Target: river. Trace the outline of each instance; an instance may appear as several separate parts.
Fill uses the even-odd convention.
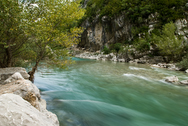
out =
[[[188,79],[188,75],[182,72],[172,71],[160,68],[155,68],[145,65],[122,63],[117,63],[105,61],[99,61],[74,58],[76,64],[70,66],[68,70],[61,70],[57,68],[49,69],[40,67],[38,71],[35,75],[35,84],[41,91],[42,98],[47,101],[47,109],[51,111],[57,115],[61,126],[188,126],[188,87],[175,85],[165,82],[165,77],[176,75],[181,80]]]

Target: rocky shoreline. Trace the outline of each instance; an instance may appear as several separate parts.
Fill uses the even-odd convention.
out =
[[[24,125],[29,126],[59,126],[59,122],[57,116],[47,110],[46,109],[46,102],[43,98],[42,100],[39,89],[30,81],[28,80],[29,76],[24,68],[18,67],[15,67],[11,68],[1,68],[0,71],[0,108],[1,112],[0,115],[0,119],[1,125],[6,126],[20,126]]]
[[[153,59],[151,58],[147,58],[147,56],[143,56],[143,57],[138,59],[126,60],[128,58],[122,58],[121,53],[119,56],[112,53],[108,54],[98,53],[100,52],[94,52],[96,53],[92,52],[85,51],[81,53],[75,55],[75,57],[80,58],[88,59],[99,60],[105,61],[120,62],[136,63],[147,64],[151,66],[151,67],[164,68],[169,70],[173,70],[180,71],[181,69],[177,67],[176,66],[175,64],[171,64],[165,63],[162,56],[153,57]],[[164,80],[167,82],[179,85],[188,85],[188,80],[179,81],[179,79],[175,76],[170,76],[172,77],[168,77]],[[185,70],[185,73],[188,73],[188,70]],[[154,63],[156,64],[151,64]]]
[[[74,56],[78,58],[90,59],[97,60],[107,61],[118,62],[122,62],[143,64],[147,64],[153,67],[164,68],[171,70],[181,71],[179,70],[182,70],[175,65],[176,64],[166,63],[164,57],[160,56],[148,57],[150,56],[144,55],[139,58],[135,58],[132,56],[128,54],[129,55],[125,54],[119,54],[115,55],[114,53],[107,54],[103,54],[103,51],[101,54],[99,51],[97,52],[81,51],[83,52],[77,52]],[[187,73],[188,73],[188,70],[184,71]]]
[[[179,68],[174,64],[165,63],[164,57],[160,56],[155,56],[151,58],[152,57],[145,56],[147,55],[140,57],[142,58],[134,59],[132,56],[128,55],[125,56],[121,54],[116,55],[112,53],[108,54],[104,54],[99,52],[100,51],[96,52],[82,51],[78,51],[75,55],[75,57],[80,58],[88,59],[99,60],[105,61],[120,62],[134,63],[138,64],[137,63],[150,65],[151,67],[164,68],[170,70],[181,71],[181,69]],[[173,76],[166,78],[165,81],[171,83],[181,85],[188,85],[188,80],[179,81],[179,80],[176,76]],[[188,70],[185,70],[185,73],[188,73]]]

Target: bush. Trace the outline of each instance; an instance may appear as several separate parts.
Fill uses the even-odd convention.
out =
[[[177,64],[177,66],[184,70],[188,69],[188,54],[182,61]]]
[[[28,62],[23,60],[24,59],[18,58],[14,59],[14,61],[13,66],[16,67],[28,67],[29,62],[28,64]]]
[[[151,50],[150,49],[150,43],[145,39],[142,38],[138,40],[138,44],[136,46],[136,50],[143,52]]]
[[[171,23],[168,23],[164,25],[162,30],[162,34],[158,36],[154,34],[153,35],[153,39],[155,43],[160,50],[162,54],[172,57],[170,58],[173,59],[177,57],[179,57],[179,55],[183,53],[185,46],[183,42],[183,38],[182,37],[180,38],[177,36],[175,34],[176,27],[173,22],[169,22]]]
[[[122,47],[122,44],[120,43],[115,43],[112,47],[116,52],[117,54]]]
[[[109,54],[110,53],[110,49],[105,46],[104,45],[104,49],[103,50],[104,54]]]

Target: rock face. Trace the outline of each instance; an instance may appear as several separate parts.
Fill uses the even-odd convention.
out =
[[[9,113],[11,117],[10,119],[6,117],[7,115],[0,114],[0,115],[4,120],[0,121],[1,122],[5,121],[4,122],[5,125],[2,126],[10,126],[8,125],[15,126],[13,125],[18,126],[25,125],[30,126],[28,125],[37,126],[59,126],[59,122],[56,115],[46,110],[46,104],[45,100],[41,99],[40,92],[38,88],[30,81],[23,78],[28,78],[29,76],[24,68],[8,68],[4,69],[0,69],[0,71],[6,70],[1,74],[3,77],[3,79],[8,78],[5,80],[1,80],[0,87],[0,96],[3,96],[2,100],[6,97],[9,101],[4,101],[10,103],[14,106],[19,105],[15,109],[17,110],[9,110],[4,107],[6,113]],[[18,123],[20,122],[14,119],[18,119],[17,118],[21,119],[22,124]],[[21,108],[25,106],[26,105],[24,112]],[[18,101],[12,101],[15,97]],[[5,123],[7,119],[9,119],[9,123]],[[41,117],[37,117],[38,113],[42,113],[38,115],[42,116]],[[22,74],[18,72],[15,71],[17,70],[23,73]],[[26,109],[30,109],[27,112]],[[20,102],[18,103],[16,105],[16,102]],[[24,119],[25,117],[25,122],[23,121]],[[11,69],[12,70],[14,71],[12,73]],[[11,96],[8,99],[7,97]],[[36,125],[35,121],[36,122],[38,123]],[[1,102],[0,100],[0,104],[1,106]],[[37,122],[42,121],[39,123]],[[21,76],[24,75],[24,77]],[[8,94],[8,95],[5,94],[9,93]],[[22,101],[26,100],[25,101],[25,102]],[[32,112],[34,113],[29,113]],[[15,114],[17,113],[18,115]],[[27,100],[27,104],[26,103]]]
[[[180,20],[176,20],[175,24],[177,28],[176,32],[179,36],[180,35],[184,36],[184,41],[188,43],[188,35],[187,37],[188,29],[187,30],[188,21],[185,19],[178,19]]]
[[[132,25],[128,19],[126,19],[125,14],[125,12],[120,13],[122,14],[117,15],[110,19],[108,16],[103,16],[102,19],[99,19],[99,17],[96,17],[94,21],[90,23],[87,19],[83,24],[83,27],[87,29],[83,32],[81,39],[81,41],[78,46],[82,48],[88,49],[90,51],[95,51],[102,50],[105,45],[107,46],[113,43],[120,42],[122,42],[126,40],[131,40],[132,38],[131,31]]]
[[[0,114],[0,118],[1,126],[59,126],[58,121],[55,121],[53,117],[55,115],[51,113],[49,115],[45,113],[43,113],[34,108],[31,104],[19,96],[14,94],[2,94],[4,95],[0,95],[0,109],[1,113]]]

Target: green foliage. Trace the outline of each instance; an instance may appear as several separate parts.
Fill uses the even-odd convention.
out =
[[[169,0],[171,1],[167,0],[154,0],[152,7],[153,7],[154,11],[158,12],[159,14],[158,20],[162,23],[163,23],[162,25],[167,23],[171,21],[174,21],[179,18],[183,18],[185,16],[183,16],[184,11],[183,7],[184,7],[187,1],[185,0]]]
[[[121,46],[121,47],[118,53],[123,54],[127,54],[129,50],[129,47],[127,46]]]
[[[28,63],[29,64],[26,60],[24,60],[21,58],[17,58],[15,59],[14,60],[14,64],[12,64],[16,67],[28,67]]]
[[[111,52],[110,49],[105,46],[104,47],[103,51],[105,55],[106,54],[109,54]]]
[[[133,43],[129,40],[125,40],[123,43],[124,45],[128,45]]]
[[[120,43],[116,43],[112,45],[111,48],[111,49],[116,51],[117,54],[121,49],[122,47],[122,44]]]
[[[141,52],[149,51],[150,49],[150,44],[146,39],[140,38],[142,39],[139,39],[137,44],[136,45],[136,50],[139,50]]]
[[[86,8],[86,17],[90,18],[90,20],[91,22],[93,18],[97,15],[99,15],[101,17],[105,15],[110,16],[108,17],[112,17],[115,13],[116,14],[121,11],[121,1],[123,0],[89,0]]]
[[[30,40],[30,43],[27,49],[31,51],[30,52],[34,53],[35,51],[35,60],[39,62],[42,58],[47,57],[51,58],[51,60],[57,63],[57,60],[61,58],[63,54],[59,53],[61,52],[64,53],[66,48],[70,47],[75,44],[78,43],[79,39],[78,38],[81,32],[82,32],[82,28],[75,27],[75,23],[80,19],[83,17],[85,10],[80,8],[80,6],[79,1],[72,1],[74,2],[63,0],[50,0],[46,1],[40,0],[32,4],[36,4],[40,7],[29,8],[31,7],[26,8],[30,11],[29,15],[33,18],[31,19],[35,21],[30,21],[30,25],[31,25],[30,29],[28,31],[29,36],[33,37],[34,38]],[[59,62],[62,66],[64,63],[62,64]]]
[[[156,17],[159,22],[159,27],[171,21],[175,21],[177,19],[185,17],[184,14],[185,10],[184,7],[187,1],[185,0],[138,0],[89,0],[86,9],[86,18],[87,16],[90,20],[91,21],[98,15],[101,17],[105,15],[111,17],[112,17],[116,14],[118,14],[123,11],[125,11],[128,18],[131,22],[135,24],[136,27],[140,26],[140,24],[144,24],[148,23],[144,20],[147,19],[149,15],[157,13],[158,16]]]
[[[179,66],[180,68],[185,70],[188,69],[188,54],[182,61],[177,64],[178,68]]]
[[[28,23],[25,19],[27,18],[27,14],[26,16],[24,8],[23,4],[19,3],[18,1],[12,0],[1,0],[0,3],[0,45],[0,67],[10,67],[13,63],[13,58],[20,57],[18,56],[23,54],[22,53],[24,50],[24,42],[25,44],[28,38],[28,37],[25,33],[26,28],[28,27]]]
[[[161,51],[162,54],[170,56],[173,58],[175,58],[179,56],[184,50],[185,46],[183,42],[183,38],[176,36],[175,33],[176,28],[173,22],[169,23],[168,23],[163,26],[162,33],[160,36],[158,36],[154,34],[153,35],[153,39],[155,43]]]
[[[148,26],[144,25],[143,26],[137,27],[132,27],[131,32],[134,37],[134,38],[138,38],[138,34],[147,34],[148,30],[149,30]]]
[[[84,16],[85,10],[79,5],[80,1],[78,0],[69,1],[69,0],[38,0],[24,1],[20,2],[13,0],[1,0],[0,3],[0,53],[0,67],[10,67],[14,65],[20,65],[23,63],[18,61],[19,59],[36,61],[35,65],[29,73],[32,78],[39,63],[42,59],[48,57],[50,60],[49,64],[57,65],[63,68],[67,65],[71,63],[68,58],[69,55],[66,49],[78,43],[80,35],[83,31],[81,27],[76,27],[77,22]]]

